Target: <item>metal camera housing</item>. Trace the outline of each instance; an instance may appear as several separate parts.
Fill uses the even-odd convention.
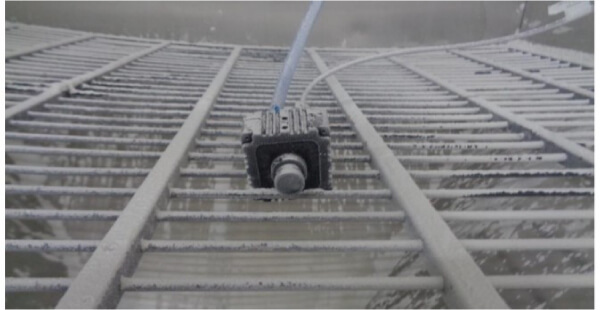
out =
[[[246,165],[250,186],[257,188],[274,188],[284,194],[293,194],[308,189],[320,188],[327,190],[331,190],[331,166],[330,131],[327,112],[321,109],[290,107],[281,109],[279,114],[271,110],[254,113],[244,118],[244,127],[241,138],[242,148],[246,157]]]

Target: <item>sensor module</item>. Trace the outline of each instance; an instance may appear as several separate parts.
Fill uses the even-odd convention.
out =
[[[256,188],[270,188],[274,187],[282,194],[294,194],[306,189],[319,188],[327,190],[331,190],[330,131],[327,112],[320,109],[291,107],[282,109],[279,114],[270,110],[255,113],[244,118],[244,127],[241,139],[242,147],[246,157],[246,166],[250,184]]]
[[[243,151],[246,155],[246,165],[250,184],[256,188],[270,188],[275,187],[281,194],[294,194],[304,190],[314,188],[331,189],[330,163],[330,133],[327,113],[323,110],[309,108],[305,105],[298,105],[293,108],[283,108],[298,62],[304,52],[304,47],[311,28],[315,21],[322,5],[322,1],[313,1],[305,16],[290,50],[287,56],[275,90],[270,109],[263,112],[254,113],[244,119],[244,127],[241,139]]]

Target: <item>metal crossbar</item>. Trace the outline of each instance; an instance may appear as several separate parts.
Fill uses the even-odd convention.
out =
[[[407,213],[413,225],[424,242],[426,252],[438,269],[448,281],[445,285],[446,294],[461,308],[507,308],[506,304],[487,280],[482,272],[468,254],[447,225],[438,214],[416,183],[412,182],[409,174],[399,162],[392,151],[382,139],[335,77],[330,77],[326,80],[353,126],[370,152],[374,164],[380,172],[384,182],[390,188],[392,196],[396,204]],[[324,72],[329,69],[315,50],[309,50],[310,54],[320,71]],[[400,180],[407,180],[401,187]]]
[[[174,221],[207,222],[215,221],[230,222],[302,222],[309,221],[316,222],[339,221],[402,221],[406,218],[403,211],[388,212],[384,211],[378,212],[243,212],[204,212],[198,211],[194,212],[176,211],[157,211],[156,221]],[[593,220],[594,212],[587,210],[544,210],[542,211],[440,211],[439,213],[443,219],[455,221],[494,221],[505,220],[558,221]],[[109,221],[116,220],[120,215],[121,211],[88,211],[74,210],[58,211],[31,209],[18,209],[14,210],[6,210],[5,214],[6,219],[31,219],[82,220],[95,221],[102,220]]]
[[[443,277],[406,277],[404,278],[348,278],[320,280],[296,280],[288,278],[278,280],[274,279],[264,280],[248,279],[226,280],[222,279],[189,281],[183,280],[135,279],[124,279],[122,286],[123,291],[275,291],[290,290],[294,291],[313,290],[392,290],[439,289],[443,288]],[[549,288],[553,289],[569,287],[574,288],[591,288],[595,278],[591,275],[557,275],[537,276],[516,276],[488,276],[489,281],[499,289],[534,289]],[[7,281],[7,292],[56,291],[65,291],[71,281],[64,279],[31,279],[11,278]]]
[[[43,92],[16,105],[7,109],[5,112],[5,120],[8,120],[19,114],[48,101],[86,82],[115,70],[139,58],[152,53],[165,47],[170,43],[166,42],[124,57],[95,70],[72,78],[68,80],[49,85],[48,89],[44,90]]]
[[[513,68],[507,65],[500,64],[496,62],[485,59],[479,56],[474,55],[464,51],[452,51],[456,54],[491,66],[506,71],[522,76],[529,79],[538,81],[581,96],[590,99],[594,99],[594,93],[585,89],[568,85],[562,82],[533,73],[528,72],[522,69],[517,68]]]
[[[560,148],[579,159],[584,161],[588,164],[594,164],[594,158],[593,152],[578,145],[561,136],[556,135],[544,127],[520,116],[506,109],[500,108],[493,103],[485,99],[478,94],[473,94],[457,87],[446,81],[412,65],[402,61],[396,60],[392,60],[420,75],[454,92],[476,104],[490,111],[512,123],[518,125]]]
[[[204,307],[248,306],[320,307],[397,306],[422,307],[440,299],[447,307],[540,307],[542,300],[548,307],[563,297],[546,295],[544,289],[587,293],[593,286],[593,103],[592,66],[528,46],[512,44],[383,59],[351,68],[317,85],[307,100],[310,106],[327,110],[331,121],[334,191],[309,190],[291,199],[272,190],[249,189],[238,142],[242,116],[268,108],[286,52],[283,48],[165,42],[12,24],[7,29],[7,74],[7,175],[5,220],[22,228],[30,221],[58,223],[68,232],[51,238],[28,240],[7,230],[6,255],[93,253],[71,278],[36,278],[6,273],[6,296],[16,293],[64,292],[58,308],[137,307],[158,297],[173,306]],[[328,49],[307,49],[291,84],[287,104],[295,104],[307,83],[330,67],[377,51],[366,49]],[[234,295],[196,299],[199,293],[238,292]],[[109,233],[89,233],[102,223]],[[518,291],[524,299],[513,298],[507,291]],[[329,304],[318,303],[326,296]]]
[[[180,241],[158,240],[141,240],[141,252],[233,252],[237,253],[242,252],[349,252],[408,251],[423,251],[423,243],[419,240],[381,241],[377,240],[359,241],[229,241]],[[459,240],[467,251],[512,251],[571,250],[593,249],[594,245],[593,239],[523,239],[518,240],[506,239],[500,239],[482,240],[475,239],[471,240]],[[94,252],[98,247],[98,242],[94,241],[75,240],[61,241],[34,241],[6,240],[5,248],[7,252],[65,251],[82,252]]]
[[[524,41],[516,41],[508,43],[508,46],[511,50],[538,56],[548,57],[553,59],[560,60],[565,62],[574,64],[583,68],[590,69],[594,69],[594,60],[592,55],[584,53],[579,52],[575,52],[570,54],[563,53],[563,54],[549,46],[543,46],[537,45]]]
[[[439,289],[443,287],[443,277],[406,277],[404,278],[350,278],[319,280],[296,280],[287,278],[278,280],[273,279],[265,280],[245,279],[231,280],[218,279],[198,281],[146,279],[124,279],[122,286],[123,291],[277,291],[290,290],[294,291],[313,290],[392,290]],[[564,275],[530,276],[488,276],[489,281],[499,289],[534,289],[549,288],[553,289],[569,287],[574,288],[585,288],[592,287],[594,279],[593,275]],[[65,291],[71,281],[64,279],[31,279],[11,278],[7,281],[7,292],[56,291]]]
[[[5,53],[5,60],[23,56],[25,55],[32,54],[36,52],[70,44],[81,41],[87,40],[93,38],[94,36],[90,34],[79,36],[55,42],[33,46],[29,48],[10,53]]]
[[[199,100],[182,126],[146,178],[144,183],[139,187],[119,218],[104,238],[100,247],[101,251],[96,251],[85,266],[58,305],[59,308],[81,308],[114,307],[120,296],[119,285],[120,276],[130,274],[136,265],[137,254],[134,250],[151,223],[157,205],[165,200],[168,186],[176,176],[187,152],[194,140],[196,133],[204,121],[222,87],[240,52],[239,48],[233,50],[211,84]],[[104,270],[105,277],[98,277],[99,270]],[[90,283],[94,283],[94,288],[89,287]]]

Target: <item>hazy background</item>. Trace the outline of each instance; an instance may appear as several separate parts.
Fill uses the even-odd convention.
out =
[[[297,28],[308,7],[309,2],[183,2],[175,1],[153,2],[52,2],[18,2],[10,1],[5,3],[6,21],[11,21],[96,32],[145,37],[202,42],[288,46],[293,39]],[[469,2],[326,2],[307,45],[323,47],[401,47],[470,41],[510,34],[519,27],[525,2],[507,2],[491,1]],[[531,41],[593,53],[593,15],[550,33],[538,36]],[[547,17],[547,6],[554,2],[527,2],[523,27],[534,26],[562,16]]]

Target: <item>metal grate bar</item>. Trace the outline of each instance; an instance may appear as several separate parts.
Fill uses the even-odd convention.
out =
[[[565,55],[565,53],[552,53],[549,46],[545,46],[545,48],[542,48],[536,45],[526,41],[514,41],[508,43],[509,49],[521,52],[525,52],[531,54],[556,59],[574,64],[580,66],[587,68],[594,69],[594,59],[589,55],[583,53],[579,53],[580,57],[576,57]],[[574,51],[570,51],[572,55],[576,52]]]
[[[132,168],[98,168],[76,167],[58,167],[36,166],[12,165],[5,165],[5,173],[28,174],[55,175],[75,175],[98,176],[105,176],[109,175],[116,176],[146,176],[150,171],[150,169]],[[205,170],[201,169],[180,169],[180,177],[211,177],[234,178],[247,178],[247,173],[243,170],[219,170],[209,169]],[[346,178],[377,178],[380,174],[376,171],[350,171],[341,170],[332,172],[335,177]],[[575,176],[581,173],[587,174],[586,172],[574,171]]]
[[[389,278],[353,277],[338,279],[334,278],[328,279],[293,279],[289,278],[283,279],[216,279],[188,280],[150,279],[136,278],[125,278],[120,282],[125,291],[249,291],[253,290],[260,291],[292,290],[296,291],[309,290],[425,290],[444,289],[444,282],[442,277],[431,276],[433,277],[403,277]],[[486,280],[499,289],[531,289],[581,287],[589,288],[593,287],[594,281],[593,275],[546,275],[542,276],[509,275],[505,276],[489,276]]]
[[[370,251],[420,251],[424,249],[421,240],[392,240],[338,241],[204,241],[146,240],[142,242],[142,250],[150,252],[269,252],[320,252],[341,251],[345,252]],[[593,249],[594,245],[593,239],[496,239],[476,240],[460,240],[468,251],[485,251],[530,250],[535,251],[558,250],[585,250]]]
[[[501,164],[505,163],[536,162],[561,162],[566,160],[567,156],[562,153],[557,153],[541,154],[534,153],[530,154],[510,155],[446,155],[418,156],[397,156],[397,159],[407,162],[424,163],[496,163]],[[244,154],[210,153],[201,153],[193,152],[189,154],[190,160],[207,159],[218,161],[244,161]],[[370,162],[370,156],[356,155],[349,155],[347,156],[333,156],[332,159],[335,162]]]
[[[180,253],[187,252],[218,252],[222,253],[229,252],[244,253],[285,252],[372,252],[395,251],[423,251],[423,243],[419,240],[372,240],[350,241],[205,241],[171,240],[141,240],[141,248],[142,252],[176,252]],[[577,238],[563,239],[483,239],[459,240],[468,251],[552,251],[557,250],[566,251],[590,250],[594,248],[594,239]],[[99,243],[97,240],[5,240],[5,251],[10,252],[92,252],[96,250]]]
[[[189,152],[189,160],[204,160],[227,161],[235,161],[244,162],[244,154],[213,153],[207,153]],[[365,155],[342,155],[338,156],[332,156],[332,162],[351,162],[366,163],[370,161],[370,157]]]
[[[534,123],[521,116],[515,114],[505,109],[500,107],[495,104],[462,89],[416,66],[395,58],[392,61],[441,86],[455,93],[481,107],[508,121],[521,127],[526,130],[531,132],[548,142],[590,165],[594,164],[594,156],[592,152],[550,131],[539,124]]]
[[[381,132],[381,136],[384,138],[399,138],[419,140],[430,141],[453,141],[457,140],[476,141],[511,141],[522,140],[525,135],[518,133],[502,133],[488,134],[484,133],[474,134],[465,134],[423,133],[391,131],[392,132]],[[239,130],[210,130],[206,129],[201,132],[208,136],[237,137],[239,136]],[[332,138],[355,138],[357,134],[353,131],[338,131],[330,133]]]
[[[58,292],[66,291],[71,283],[71,279],[61,278],[5,278],[5,293],[18,292],[43,292],[60,291]]]
[[[78,196],[127,196],[134,195],[137,191],[132,188],[75,187],[69,186],[43,186],[21,185],[6,185],[5,189],[6,195],[32,194],[44,196],[61,196],[65,195]],[[285,199],[289,196],[282,195],[274,189],[225,190],[217,190],[170,188],[168,197],[179,198],[220,199]],[[297,199],[343,199],[347,198],[360,199],[390,199],[390,192],[387,190],[335,190],[327,191],[314,189],[316,190],[307,190],[293,197]],[[450,197],[461,196],[483,196],[496,194],[501,195],[507,191],[484,191],[483,193],[467,191],[468,190],[457,193],[449,192],[433,193],[434,196]],[[525,195],[561,195],[566,193],[564,192],[573,193],[588,194],[588,191],[569,190],[563,189],[539,190],[530,190],[524,189]]]
[[[472,54],[467,51],[453,50],[451,53],[464,57],[471,60],[475,61],[512,73],[535,81],[544,83],[560,89],[568,91],[590,99],[594,99],[594,94],[593,92],[558,81],[551,78],[544,77],[538,74],[528,72],[522,69],[517,68],[509,66],[478,56]]]
[[[172,188],[170,190],[171,197],[178,198],[216,199],[285,199],[289,197],[281,194],[274,189],[258,189],[236,190],[192,189]],[[386,190],[330,190],[326,191],[317,189],[307,190],[293,196],[296,199],[342,199],[348,198],[357,199],[390,199],[390,191]]]
[[[476,60],[492,61],[511,67],[515,66],[526,73],[533,72],[537,76],[547,77],[562,84],[585,90],[591,95],[594,89],[593,84],[593,70],[585,69],[572,64],[568,65],[557,60],[545,59],[538,56],[506,51],[492,52],[483,52],[471,51],[468,55],[483,55]],[[507,109],[541,126],[541,120],[553,120],[558,126],[548,126],[560,134],[569,130],[580,129],[587,127],[592,127],[593,114],[591,108],[591,100],[587,99],[583,100],[581,95],[561,90],[563,96],[573,98],[569,100],[558,100],[557,97],[540,98],[536,101],[528,100],[523,108],[515,110],[511,108]],[[492,103],[496,103],[501,97],[493,96],[474,87],[470,92],[476,97],[480,96],[487,99]],[[559,101],[564,101],[566,106],[574,106],[572,102],[580,104],[584,101],[589,107],[576,107],[572,110],[558,111],[563,108],[556,106]],[[486,64],[459,55],[458,61],[466,64],[471,63],[485,68]],[[593,140],[569,139],[576,143],[592,150],[594,146]],[[428,67],[429,70],[438,71],[438,70],[421,62],[420,66]],[[549,106],[549,110],[537,110],[542,106]],[[549,85],[551,91],[561,91],[557,88]],[[517,97],[512,99],[519,101],[526,99]],[[480,76],[486,80],[490,74]],[[467,86],[454,83],[461,88]],[[593,128],[587,128],[592,135]],[[582,122],[572,122],[573,118]],[[504,97],[502,102],[506,102]],[[450,77],[440,76],[444,78]]]
[[[446,190],[442,189],[432,190],[421,190],[425,197],[432,198],[464,198],[518,196],[552,196],[593,195],[594,191],[592,188],[552,188],[548,189],[538,188],[522,188],[520,189],[458,189]],[[270,189],[226,190],[213,190],[172,188],[170,191],[171,197],[178,198],[219,199],[283,199],[287,196],[278,193],[277,191]],[[307,190],[294,196],[295,199],[316,199],[320,198],[331,199],[343,199],[347,198],[368,199],[387,199],[391,198],[391,192],[387,190],[333,190],[329,191],[315,190]],[[11,189],[7,188],[7,194],[11,193]],[[87,192],[83,188],[82,192]]]
[[[238,140],[243,116],[268,106],[287,50],[283,48],[250,47],[243,49],[219,88],[192,127],[185,118],[202,104],[198,100],[227,59],[233,56],[228,45],[175,43],[86,82],[23,113],[23,118],[7,119],[7,157],[13,164],[4,167],[8,178],[6,219],[10,225],[64,225],[76,240],[60,235],[24,239],[14,233],[7,241],[6,255],[85,255],[97,251],[71,288],[71,300],[75,305],[136,307],[153,300],[188,306],[170,291],[315,291],[305,296],[323,296],[323,286],[333,290],[367,290],[371,283],[388,283],[390,292],[334,293],[348,298],[326,300],[328,304],[352,305],[370,299],[369,305],[421,305],[444,298],[446,307],[465,305],[465,299],[485,299],[469,291],[474,286],[497,298],[496,289],[520,289],[517,300],[512,292],[501,291],[508,304],[526,307],[555,306],[563,299],[532,288],[575,289],[592,288],[593,168],[571,153],[474,100],[529,121],[574,144],[593,149],[593,99],[515,73],[446,52],[403,56],[405,62],[456,87],[457,92],[404,66],[394,66],[386,59],[358,66],[317,85],[308,100],[311,106],[326,109],[331,116],[334,192],[311,191],[294,198],[248,187]],[[7,60],[6,106],[17,106],[59,80],[88,72],[163,41],[97,35],[92,39]],[[520,52],[508,45],[469,50],[469,54],[592,92],[592,70],[558,58]],[[83,34],[42,28],[30,34],[25,26],[7,37],[8,52]],[[65,291],[72,282],[67,278],[7,278],[6,292]],[[248,294],[209,295],[192,306],[263,305],[264,295]],[[304,85],[322,72],[309,57],[303,57],[286,104],[293,104],[300,98]],[[346,49],[321,49],[318,56],[332,66],[376,50]],[[314,300],[295,293],[280,293],[267,301],[285,307],[314,304]],[[361,278],[365,270],[374,274],[432,274],[426,278]],[[445,251],[430,251],[423,232]],[[391,189],[404,190],[406,184],[412,191],[394,198]],[[431,291],[418,285],[424,279],[436,282]],[[451,263],[470,264],[471,276]],[[557,274],[543,276],[544,268],[553,268]],[[347,113],[362,109],[349,123]],[[402,198],[405,204],[409,211],[397,209]],[[277,282],[285,288],[264,288]],[[588,296],[588,290],[574,292],[579,296]],[[398,292],[401,283],[410,292]],[[178,140],[186,140],[174,152]],[[291,278],[300,272],[307,278]],[[580,167],[567,170],[563,164]],[[416,235],[414,221],[421,225]],[[440,260],[448,269],[440,271]]]
[[[79,156],[100,157],[129,158],[157,158],[161,156],[161,152],[145,151],[131,151],[109,150],[87,149],[60,148],[50,147],[25,146],[13,145],[7,145],[5,149],[5,153],[19,153],[30,154],[53,155]]]
[[[171,280],[147,278],[123,278],[120,285],[124,291],[264,291],[277,291],[288,290],[292,291],[315,290],[420,290],[439,290],[443,288],[443,277],[430,277],[360,278],[356,277],[320,279],[295,279],[291,278],[281,279],[215,279],[193,280]],[[498,289],[554,289],[577,288],[592,288],[594,284],[594,275],[505,275],[503,276],[488,276],[489,281]],[[6,278],[6,292],[59,291],[66,291],[72,280],[61,278]]]
[[[5,135],[6,140],[36,141],[68,142],[90,143],[97,144],[110,144],[143,145],[157,145],[161,146],[168,145],[171,140],[163,139],[155,139],[133,138],[100,137],[77,136],[69,135],[43,134],[18,133],[12,132],[7,132]]]
[[[99,249],[95,252],[73,282],[73,286],[67,291],[59,303],[57,308],[85,308],[114,307],[118,303],[119,297],[122,293],[118,284],[120,277],[130,273],[137,264],[139,257],[138,249],[140,240],[152,224],[156,206],[167,198],[167,190],[170,183],[178,174],[181,163],[186,160],[186,155],[217,96],[234,65],[240,53],[240,48],[235,48],[209,86],[203,96],[199,100],[182,126],[126,207],[122,214],[104,238]]]
[[[424,243],[425,249],[433,263],[445,278],[445,292],[448,302],[462,308],[507,308],[506,303],[498,294],[448,226],[437,213],[433,206],[416,184],[412,181],[411,177],[382,139],[335,77],[331,76],[325,80],[332,90],[342,108],[358,133],[372,157],[373,163],[380,171],[383,181],[391,189],[394,202],[404,210]],[[309,49],[309,53],[321,72],[325,72],[328,68],[324,62],[315,50]],[[398,180],[405,180],[400,187]]]
[[[79,98],[60,97],[57,101],[61,103],[65,103],[87,105],[114,107],[126,107],[131,108],[131,107],[154,108],[168,110],[174,108],[187,109],[191,110],[194,106],[193,104],[179,103],[163,103],[143,102],[125,101],[121,100],[117,101],[101,99],[94,99],[78,97]],[[146,92],[155,85],[151,84],[147,84],[145,85],[141,84],[134,86],[132,84],[133,89],[138,90],[141,88],[146,88]],[[80,87],[85,88],[88,84],[84,84]],[[94,81],[94,84],[98,84],[98,81]],[[196,87],[194,91],[199,91]],[[199,95],[203,92],[200,90]]]
[[[162,109],[151,109],[147,108],[143,109],[119,108],[103,107],[82,106],[63,104],[45,104],[44,106],[46,109],[58,111],[78,112],[91,113],[118,113],[126,115],[132,115],[130,114],[139,115],[151,115],[174,116],[187,116],[190,111],[184,110],[175,110],[173,106],[170,110]],[[165,99],[158,96],[153,99],[164,101],[163,100]],[[191,97],[186,97],[184,100],[189,101]]]
[[[85,40],[71,43],[67,45],[56,46],[30,54],[6,60],[6,106],[9,107],[17,105],[40,94],[62,80],[85,74],[128,55],[139,51],[150,46],[150,42],[142,46],[128,44],[121,40],[104,40],[95,35]],[[44,37],[35,37],[33,46],[38,46],[40,42],[46,42],[63,41],[63,34],[54,40]],[[21,51],[21,47],[12,51]],[[27,44],[30,48],[33,44]]]
[[[428,190],[422,190],[428,198],[448,199],[457,198],[476,198],[513,197],[557,196],[590,196],[594,195],[594,188],[524,188],[516,189],[504,188],[496,189],[454,189],[450,190],[446,189]]]
[[[7,52],[5,55],[5,61],[11,59],[31,54],[41,51],[61,46],[63,46],[78,42],[87,40],[96,37],[92,34],[79,35],[81,36],[71,37],[66,39],[48,43],[35,45],[30,47],[12,52]]]
[[[146,125],[181,126],[186,119],[170,119],[148,118],[141,118],[143,117],[135,118],[109,117],[105,116],[90,116],[75,114],[66,114],[46,112],[31,111],[27,111],[27,115],[40,119],[44,119],[68,121],[76,121],[89,123],[112,124],[136,124]]]
[[[469,129],[481,129],[504,128],[508,126],[508,122],[500,121],[491,121],[487,122],[478,122],[470,123],[472,122],[458,123],[431,123],[423,124],[425,123],[410,124],[374,124],[375,129],[393,129],[416,130],[439,130],[446,129],[450,130]],[[223,121],[208,121],[207,125],[216,127],[233,128],[240,128],[241,126],[239,122]],[[349,129],[351,126],[345,123],[335,123],[330,125],[332,129]],[[203,131],[212,132],[204,128]]]
[[[169,42],[165,42],[133,54],[128,55],[93,71],[74,77],[68,80],[53,84],[43,92],[18,104],[7,109],[5,115],[5,120],[13,119],[13,117],[54,98],[71,89],[90,80],[115,70],[139,58],[157,51],[169,45]]]
[[[13,29],[26,31],[27,33],[41,35],[44,37],[50,36],[70,34],[81,34],[83,31],[78,31],[62,28],[55,28],[51,27],[34,25],[30,24],[26,24],[14,22],[10,22],[10,27]],[[158,40],[149,39],[123,36],[122,35],[100,34],[96,34],[97,38],[110,39],[118,39],[123,40],[128,42],[128,44],[152,42],[158,42]],[[5,24],[9,25],[9,23]]]
[[[429,143],[425,142],[399,143],[392,142],[388,144],[391,149],[424,149],[428,150],[439,149],[459,149],[482,150],[493,150],[524,149],[539,149],[544,147],[543,141],[527,141],[525,142],[499,142],[477,143]],[[197,141],[196,146],[200,148],[232,149],[233,150],[239,149],[240,143],[236,141]],[[125,139],[114,140],[108,139],[88,139],[80,139],[77,141],[86,141],[98,143],[123,143],[146,144],[159,144],[166,142],[162,140],[150,140],[140,139],[133,141]],[[337,143],[335,142],[331,144],[332,149],[349,150],[355,150],[364,148],[361,143],[349,142]],[[27,139],[43,139],[46,137],[51,137],[61,141],[61,136],[51,135],[36,135],[27,134],[15,136]],[[8,138],[16,138],[14,137],[7,137]]]
[[[382,212],[233,212],[171,211],[158,211],[156,217],[157,222],[177,221],[206,222],[220,221],[225,222],[319,222],[334,221],[338,222],[371,221],[402,221],[406,218],[403,211]],[[538,210],[536,211],[438,211],[442,218],[449,221],[561,221],[594,220],[594,211],[590,210]],[[57,210],[19,209],[9,209],[5,210],[5,219],[55,220],[90,221],[114,221],[121,215],[120,211]]]
[[[550,107],[523,107],[509,108],[507,109],[513,112],[518,112],[522,113],[527,112],[558,112],[579,111],[583,111],[590,112],[594,111],[594,107],[591,105],[587,105],[585,106],[572,106]]]
[[[575,177],[580,176],[593,177],[594,173],[594,169],[581,169],[537,170],[533,169],[525,170],[409,170],[412,177],[421,179],[455,177],[456,178],[478,178],[482,177],[499,178],[534,177]],[[27,166],[21,165],[5,165],[5,173],[52,175],[74,175],[97,176],[146,176],[150,171],[150,169],[133,168],[101,168],[67,167]],[[180,169],[180,177],[203,177],[207,178],[212,177],[219,178],[246,178],[248,173],[244,170],[193,169],[189,168]],[[379,178],[379,172],[375,170],[354,171],[334,170],[332,173],[334,177],[341,178]]]
[[[79,187],[57,186],[46,186],[24,185],[5,185],[5,191],[6,195],[16,195],[31,194],[43,196],[61,196],[65,195],[82,196],[114,196],[112,197],[130,196],[135,193],[136,189],[132,188],[115,188],[93,187]]]

